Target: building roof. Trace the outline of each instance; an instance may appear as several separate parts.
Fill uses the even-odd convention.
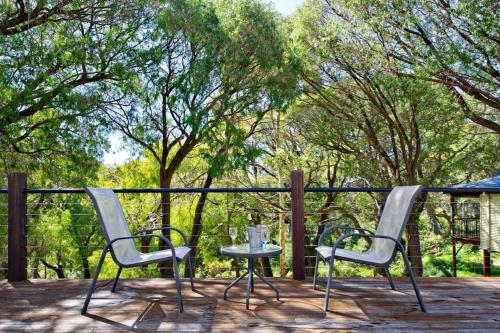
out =
[[[500,188],[500,174],[495,176],[488,178],[483,179],[478,181],[466,184],[460,184],[453,187],[455,188],[464,188],[462,189],[480,188],[487,187]]]
[[[461,184],[453,186],[453,188],[461,190],[460,192],[453,191],[453,194],[480,194],[477,190],[483,188],[487,188],[500,189],[500,174],[495,176],[488,178],[483,179],[478,181],[466,184]],[[487,189],[481,192],[489,192]]]

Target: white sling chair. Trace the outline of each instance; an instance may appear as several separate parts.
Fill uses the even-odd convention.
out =
[[[156,230],[173,230],[179,233],[187,246],[187,241],[186,237],[179,229],[171,227],[144,230],[135,235],[131,234],[120,203],[116,195],[111,189],[93,188],[85,188],[91,199],[101,225],[107,244],[103,250],[90,287],[87,294],[81,313],[85,314],[92,295],[95,289],[97,280],[105,258],[109,251],[114,261],[118,266],[118,270],[111,291],[115,292],[122,268],[127,268],[140,266],[172,260],[174,275],[176,283],[179,312],[183,312],[183,306],[178,268],[180,262],[186,259],[190,274],[190,280],[192,291],[194,289],[190,256],[190,248],[186,246],[174,248],[172,244],[167,238],[162,235],[151,233]],[[160,238],[169,249],[146,253],[142,253],[137,250],[133,240],[139,238],[145,238],[149,237]]]
[[[377,229],[374,234],[371,230],[346,226],[334,226],[326,229],[320,236],[318,245],[315,249],[317,253],[316,260],[313,283],[313,288],[316,290],[318,265],[320,259],[326,262],[329,266],[326,290],[324,301],[324,312],[328,311],[328,305],[332,281],[332,277],[334,265],[334,260],[341,260],[364,264],[384,268],[392,289],[395,289],[391,276],[390,277],[388,268],[395,258],[397,251],[401,252],[406,268],[406,270],[410,277],[421,311],[426,312],[410,263],[401,242],[402,236],[413,207],[414,202],[422,190],[422,186],[397,186],[392,190],[387,198]],[[351,237],[360,237],[372,239],[371,247],[365,252],[356,252],[339,248],[343,241]],[[347,233],[337,239],[333,247],[323,246],[322,241],[326,236],[339,229],[342,230],[353,230],[358,232]],[[363,231],[368,233],[358,233]]]

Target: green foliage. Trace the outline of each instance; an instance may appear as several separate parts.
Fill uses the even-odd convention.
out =
[[[386,186],[398,184],[450,185],[499,173],[497,158],[500,139],[478,125],[482,119],[497,123],[498,65],[493,59],[497,50],[498,22],[492,1],[461,1],[448,5],[446,1],[337,1],[309,0],[291,19],[281,20],[264,4],[256,0],[78,1],[49,0],[25,2],[1,2],[0,12],[0,175],[19,170],[29,173],[29,187],[44,188],[99,186],[111,188],[289,186],[289,172],[300,168],[305,174],[306,186]],[[104,241],[92,207],[85,195],[29,195],[30,277],[52,277],[63,271],[65,277],[87,277],[97,264]],[[220,257],[220,246],[229,244],[228,227],[238,227],[238,242],[244,242],[246,226],[262,223],[270,225],[272,243],[280,242],[280,222],[290,222],[290,194],[254,193],[208,194],[203,213],[196,260],[198,277],[230,277],[243,267],[243,262]],[[348,224],[375,230],[377,213],[384,195],[363,193],[334,194],[310,193],[306,195],[306,243],[311,250],[324,224]],[[163,225],[168,212],[171,224],[190,235],[200,194],[172,194],[168,201],[159,194],[130,194],[119,196],[132,231]],[[431,235],[430,221],[423,213],[417,221],[425,276],[450,275],[450,240]],[[99,164],[110,130],[120,130],[135,159],[117,167],[106,167]],[[465,247],[459,261],[459,275],[479,275],[480,253]],[[373,269],[343,262],[335,267],[337,276],[374,276]],[[5,257],[6,195],[0,196],[0,259]],[[124,270],[124,277],[160,276],[157,267]],[[290,274],[291,254],[289,234],[285,231],[285,275]],[[370,246],[363,239],[351,239],[344,246],[361,252]],[[437,210],[448,203],[441,197],[427,196],[427,204]],[[101,277],[112,278],[117,269],[108,257]],[[400,257],[390,269],[394,276],[405,275]],[[157,241],[136,244],[143,251],[158,250]],[[275,275],[280,269],[278,261],[270,260]],[[50,19],[40,20],[38,6]],[[182,244],[179,236],[172,232],[173,243]],[[14,20],[18,17],[30,17],[32,21]],[[430,45],[422,37],[431,36]],[[2,175],[0,187],[7,185]]]
[[[211,177],[218,177],[228,170],[244,166],[259,154],[259,150],[247,141],[256,125],[269,110],[280,108],[290,98],[295,82],[293,74],[286,65],[283,41],[274,16],[262,5],[255,1],[184,1],[176,0],[158,4],[153,7],[157,14],[151,24],[144,26],[143,34],[147,40],[139,49],[143,61],[136,78],[132,92],[127,85],[113,95],[127,94],[120,109],[105,110],[110,124],[126,134],[131,142],[150,152],[157,160],[161,169],[171,177],[182,161],[197,145],[202,147],[200,154],[207,161]]]
[[[500,106],[498,90],[498,62],[494,60],[498,51],[498,40],[494,37],[500,30],[497,15],[498,5],[496,1],[459,1],[455,2],[431,0],[427,1],[341,1],[321,1],[320,6],[325,14],[332,18],[329,22],[346,27],[346,39],[360,41],[366,50],[363,54],[388,72],[415,79],[438,83],[445,87],[454,98],[465,116],[475,123],[499,134],[498,113]]]
[[[489,158],[481,159],[474,158],[486,150],[488,156],[492,156],[499,143],[497,136],[482,135],[483,130],[467,123],[454,98],[447,90],[436,84],[400,75],[386,68],[390,65],[376,46],[376,41],[369,37],[370,27],[364,24],[362,13],[343,17],[331,7],[319,1],[310,1],[300,10],[293,23],[295,33],[292,44],[303,60],[304,94],[294,108],[292,117],[303,135],[308,139],[329,149],[354,157],[346,159],[357,178],[369,179],[370,184],[383,184],[406,183],[413,179],[425,184],[441,184],[457,182],[455,177],[467,174],[470,162],[483,164],[478,169],[496,168]],[[482,148],[475,145],[480,141]],[[350,8],[347,4],[345,10]]]
[[[133,51],[136,42],[132,42],[138,27],[147,17],[143,13],[137,18],[139,1],[131,1],[124,7],[121,1],[50,1],[15,2],[9,1],[0,3],[0,92],[0,149],[4,152],[11,154],[8,169],[20,168],[21,163],[12,162],[18,159],[32,160],[35,155],[40,158],[54,154],[66,154],[71,157],[73,151],[83,151],[96,157],[103,150],[101,134],[106,131],[93,112],[97,107],[112,102],[103,96],[112,84],[116,85],[130,78],[135,59]]]

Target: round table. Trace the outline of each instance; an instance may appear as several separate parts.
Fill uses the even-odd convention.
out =
[[[266,244],[265,246],[258,248],[250,248],[249,244],[237,244],[237,245],[222,247],[221,250],[221,254],[226,256],[238,258],[247,258],[248,262],[247,271],[242,275],[233,281],[224,291],[224,300],[226,300],[228,290],[235,285],[246,276],[248,275],[248,281],[246,293],[246,309],[249,309],[249,304],[250,292],[254,293],[254,281],[253,277],[254,273],[258,277],[272,289],[275,291],[277,300],[279,301],[279,291],[268,281],[254,269],[255,259],[262,257],[272,257],[277,256],[282,252],[282,248],[279,246],[271,244]]]

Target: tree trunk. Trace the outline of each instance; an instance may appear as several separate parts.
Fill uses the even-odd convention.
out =
[[[235,272],[237,278],[241,276],[241,271],[240,273],[241,268],[240,264],[238,260],[238,258],[233,258],[232,262],[232,266]]]
[[[313,276],[314,274],[314,267],[316,259],[316,253],[315,248],[317,245],[316,237],[312,237],[308,236],[307,237],[308,233],[306,229],[304,232],[304,244],[307,245],[304,250],[305,260],[305,275],[308,276]],[[319,234],[319,229],[324,229],[324,225],[320,224],[319,224],[318,228],[318,232]]]
[[[171,198],[171,194],[168,192],[162,192],[161,195],[161,215],[162,227],[170,227]],[[162,277],[169,278],[173,277],[173,271],[172,262],[168,261],[169,262],[162,262],[158,264],[160,271],[160,276]],[[170,188],[172,177],[173,176],[164,170],[160,170],[160,188]],[[170,240],[170,230],[162,230],[163,235]],[[166,249],[167,247],[165,243],[160,240],[160,250]]]
[[[417,220],[416,216],[412,215],[409,220],[407,226],[408,242],[407,247],[407,252],[412,268],[414,275],[420,277],[423,275],[423,267],[421,254],[420,243],[420,239],[418,229]]]
[[[82,260],[83,272],[84,276],[83,277],[87,279],[91,278],[90,269],[88,258],[89,257],[83,257]]]
[[[32,278],[34,279],[38,279],[40,278],[39,273],[38,267],[38,263],[37,263],[33,266],[35,267],[32,271]]]
[[[269,257],[263,257],[259,259],[261,271],[264,277],[273,277],[273,274],[271,264]]]
[[[280,276],[285,277],[287,273],[286,264],[286,240],[288,228],[286,222],[286,217],[285,208],[286,204],[285,193],[281,192],[279,194],[279,218],[278,216],[279,223],[279,243],[282,249],[282,253],[280,255],[279,260]],[[280,179],[279,186],[282,186],[282,183]]]
[[[386,193],[382,195],[384,195],[384,199],[381,205],[378,205],[376,200],[376,203],[378,206],[376,217],[376,227],[378,227],[383,210],[383,209],[385,205],[385,201],[387,198],[388,194]],[[374,267],[373,270],[374,276],[375,278],[378,274],[379,275],[386,277],[387,276],[386,271],[384,268],[380,267]]]
[[[194,278],[196,264],[197,246],[199,238],[202,232],[202,222],[203,224],[202,216],[208,193],[206,192],[202,192],[196,206],[193,224],[190,237],[188,243],[191,250],[191,254],[193,269],[193,276]],[[210,188],[213,181],[212,176],[208,173],[204,183],[203,188]],[[187,265],[185,268],[185,276],[189,276],[189,271]]]
[[[423,269],[422,256],[420,242],[420,237],[418,227],[418,218],[423,210],[424,204],[427,197],[427,193],[422,193],[418,199],[416,199],[421,201],[416,203],[407,225],[406,229],[407,233],[407,253],[411,263],[414,275],[419,277],[423,276]]]
[[[279,214],[278,218],[279,226],[279,245],[283,248],[279,258],[280,276],[285,277],[287,273],[286,264],[286,239],[288,228],[286,223],[286,200],[285,193],[281,192],[277,195],[279,195]],[[281,113],[277,112],[276,116],[275,141],[275,151],[278,151],[281,147]],[[278,178],[278,186],[280,187],[284,186],[283,181],[282,168],[278,166],[277,174]]]
[[[145,237],[147,238],[141,238],[140,240],[141,246],[140,244],[141,251],[142,253],[146,253],[150,252],[151,242],[152,239],[149,237]]]
[[[54,271],[57,275],[59,279],[64,279],[65,277],[63,269],[63,267],[58,264],[58,266],[54,266],[48,263],[44,260],[41,260],[42,263],[48,268]]]

